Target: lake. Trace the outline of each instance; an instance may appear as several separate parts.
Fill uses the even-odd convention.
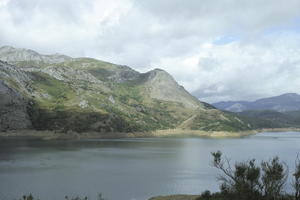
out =
[[[43,200],[63,200],[65,195],[72,196],[80,195],[96,199],[97,193],[101,192],[106,200],[145,200],[152,196],[174,194],[198,194],[207,189],[214,191],[218,190],[218,183],[216,179],[218,171],[211,166],[211,152],[220,150],[233,162],[247,160],[252,158],[268,160],[274,156],[278,156],[289,165],[290,170],[294,170],[294,162],[297,155],[300,151],[300,133],[290,132],[282,133],[261,133],[256,135],[240,138],[217,139],[201,138],[157,138],[135,139],[99,140],[64,141],[42,141],[34,139],[0,139],[0,200],[7,200],[19,199],[22,195],[31,193]]]

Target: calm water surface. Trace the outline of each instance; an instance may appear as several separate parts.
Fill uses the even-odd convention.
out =
[[[65,195],[85,195],[94,199],[99,191],[108,200],[145,200],[152,196],[183,193],[188,194],[198,194],[207,189],[214,191],[218,190],[218,184],[215,177],[219,172],[210,166],[211,160],[210,152],[221,150],[234,162],[255,158],[259,160],[278,156],[288,164],[292,170],[294,166],[294,161],[300,150],[300,133],[288,132],[284,133],[263,133],[253,136],[236,139],[179,138],[130,139],[106,140],[62,141],[47,141],[15,139],[0,140],[0,199],[9,200],[18,199],[24,194],[33,193],[42,200],[63,200]]]

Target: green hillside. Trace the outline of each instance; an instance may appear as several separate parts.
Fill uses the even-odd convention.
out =
[[[22,128],[29,128],[39,130],[54,130],[60,132],[66,132],[70,131],[81,132],[91,131],[104,133],[117,132],[145,132],[154,130],[177,129],[213,131],[235,131],[248,130],[252,127],[235,116],[218,110],[208,104],[201,102],[191,95],[166,72],[159,69],[155,69],[146,73],[140,73],[126,66],[117,65],[89,58],[72,58],[68,57],[55,55],[52,60],[51,55],[33,54],[31,50],[21,49],[15,49],[11,47],[2,47],[0,57],[4,62],[0,62],[0,76],[3,87],[21,94],[24,101],[21,100],[17,103],[26,108],[23,113],[24,119],[28,118],[31,124],[27,124]],[[14,112],[17,108],[8,103],[12,100],[12,95],[3,92],[1,95],[5,96],[9,100],[0,105],[11,113],[9,121],[2,120],[1,130],[14,129]]]

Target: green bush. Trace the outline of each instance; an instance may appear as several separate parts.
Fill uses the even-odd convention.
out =
[[[213,159],[212,165],[223,173],[217,178],[221,182],[220,189],[220,193],[215,193],[210,195],[213,199],[236,200],[299,200],[300,182],[300,163],[297,158],[294,176],[294,181],[293,185],[295,190],[294,195],[286,193],[285,188],[288,176],[288,167],[276,157],[268,161],[262,161],[260,165],[256,165],[255,159],[249,161],[237,163],[232,166],[227,158],[223,159],[221,151],[212,153]],[[201,195],[198,199],[207,199],[207,196]]]

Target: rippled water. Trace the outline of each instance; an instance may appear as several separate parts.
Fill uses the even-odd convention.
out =
[[[268,159],[277,155],[289,165],[292,171],[294,165],[294,161],[300,150],[300,133],[287,132],[283,133],[263,133],[253,136],[235,139],[180,138],[129,139],[107,140],[61,141],[44,141],[24,139],[10,139],[0,140],[0,199],[18,199],[24,194],[33,193],[42,200],[63,200],[65,195],[85,195],[94,199],[99,191],[108,200],[145,200],[152,196],[183,193],[188,194],[200,194],[204,189],[218,190],[218,184],[216,180],[217,171],[210,166],[211,158],[210,152],[221,150],[234,162],[255,158],[259,160]]]

